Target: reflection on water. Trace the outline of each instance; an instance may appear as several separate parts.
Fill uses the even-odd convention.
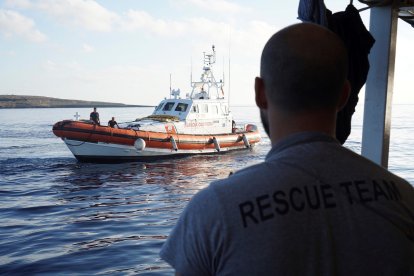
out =
[[[0,272],[10,272],[51,273],[58,271],[62,273],[120,273],[131,274],[152,273],[157,275],[170,274],[172,269],[158,257],[158,252],[183,208],[194,194],[214,180],[228,176],[230,172],[261,161],[264,151],[258,149],[216,155],[194,156],[154,162],[111,164],[101,164],[79,163],[73,159],[38,159],[19,158],[0,161],[5,173],[1,193],[6,198],[1,207],[1,249]],[[17,252],[15,248],[25,248]],[[21,186],[21,192],[16,186]]]

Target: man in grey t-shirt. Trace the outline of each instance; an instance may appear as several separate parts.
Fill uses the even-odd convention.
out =
[[[336,114],[346,102],[350,88],[347,79],[347,56],[343,43],[334,33],[317,25],[304,23],[290,26],[273,35],[265,46],[261,58],[261,76],[255,79],[256,103],[260,110],[263,125],[272,142],[272,148],[263,163],[241,170],[227,179],[214,182],[208,187],[196,194],[185,209],[160,253],[161,257],[173,266],[179,275],[414,275],[414,189],[409,183],[370,161],[341,146],[335,138]]]

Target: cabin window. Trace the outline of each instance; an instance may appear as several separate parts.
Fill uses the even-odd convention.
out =
[[[199,112],[204,113],[208,113],[208,105],[206,104],[202,104],[201,107],[201,111]]]
[[[156,107],[155,111],[156,111],[160,110],[164,103],[161,103]]]
[[[198,106],[197,105],[193,105],[191,111],[193,113],[198,113],[199,111],[198,110]]]
[[[218,107],[219,106],[215,105],[213,107],[213,113],[218,114],[219,112],[218,111]]]
[[[188,104],[184,103],[178,103],[177,108],[176,106],[175,111],[182,112],[186,112],[187,110]]]
[[[174,102],[167,102],[164,107],[163,110],[164,111],[171,111],[173,107],[175,104]]]

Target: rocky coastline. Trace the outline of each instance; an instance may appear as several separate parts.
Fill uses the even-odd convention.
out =
[[[62,108],[85,107],[148,107],[148,105],[129,105],[121,103],[117,103],[94,101],[86,101],[80,100],[62,99],[49,97],[39,96],[17,95],[0,95],[0,108]]]

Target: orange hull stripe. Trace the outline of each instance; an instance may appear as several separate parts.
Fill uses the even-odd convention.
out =
[[[68,121],[63,121],[55,124],[53,128],[54,134],[59,137],[90,142],[101,142],[133,146],[136,139],[141,138],[146,141],[146,147],[157,148],[163,148],[168,149],[172,148],[172,144],[170,140],[171,135],[175,139],[178,149],[187,150],[194,150],[210,148],[214,150],[213,136],[219,141],[221,147],[230,147],[243,146],[242,133],[233,134],[209,135],[198,135],[176,134],[142,131],[138,131],[130,129],[119,129],[94,125],[80,122]],[[251,144],[259,142],[260,138],[258,131],[254,132],[246,132],[244,133]]]

